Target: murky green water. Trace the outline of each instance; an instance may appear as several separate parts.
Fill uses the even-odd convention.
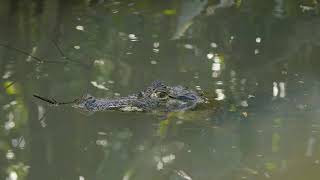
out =
[[[1,75],[0,112],[0,179],[13,180],[21,179],[40,180],[44,179],[61,180],[118,180],[234,180],[247,179],[320,180],[320,110],[319,106],[320,98],[320,31],[319,2],[310,0],[292,1],[277,0],[271,1],[232,0],[210,1],[204,0],[168,1],[86,1],[76,0],[63,2],[52,0],[43,1],[1,0],[0,5],[0,71]],[[217,108],[209,108],[204,110],[163,115],[146,113],[102,112],[89,115],[67,106],[51,106],[34,98],[32,94],[39,94],[62,101],[71,100],[87,93],[99,97],[111,97],[138,92],[155,80],[162,80],[171,85],[181,85],[204,91],[206,95],[214,95]],[[31,53],[34,57],[26,56],[24,52]]]

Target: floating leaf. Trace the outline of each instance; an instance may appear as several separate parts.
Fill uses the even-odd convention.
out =
[[[18,94],[16,93],[18,92],[14,83],[15,82],[10,81],[6,81],[5,83],[4,81],[4,88],[6,89],[6,93],[10,95]]]
[[[166,15],[175,15],[176,14],[176,10],[174,9],[166,9],[162,12]]]

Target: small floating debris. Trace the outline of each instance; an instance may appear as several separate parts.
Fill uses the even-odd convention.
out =
[[[229,41],[230,43],[236,38],[234,36],[231,36]]]
[[[215,99],[218,101],[224,100],[225,99],[225,95],[223,91],[223,89],[216,89],[216,91],[217,97]]]
[[[264,176],[269,179],[270,177],[271,179],[271,175],[269,173],[265,172],[264,171]]]
[[[256,170],[248,167],[244,167],[246,168],[243,168],[243,170],[249,173],[254,175],[258,175],[260,173]]]
[[[7,180],[18,180],[18,175],[15,171],[11,171],[10,170],[9,175],[6,179]]]
[[[157,63],[157,61],[153,60],[149,62],[153,65],[156,65]]]
[[[171,155],[163,156],[162,158],[162,162],[166,163],[170,163],[173,162],[174,158],[175,160],[175,155],[173,154],[169,154]]]
[[[103,135],[104,136],[108,134],[105,132],[100,131],[96,133],[99,135]]]
[[[15,122],[11,120],[8,121],[4,123],[6,124],[4,126],[6,130],[9,130],[15,127]]]
[[[213,42],[209,45],[213,48],[217,48],[219,46],[215,43]]]
[[[218,81],[217,80],[216,85],[223,85],[223,81]]]
[[[212,59],[214,56],[214,54],[212,53],[208,53],[207,56],[208,59]]]
[[[303,13],[307,11],[312,11],[316,9],[317,8],[309,6],[301,5],[300,6],[300,7]]]
[[[256,38],[256,43],[261,43],[261,38],[259,37]]]
[[[105,146],[109,145],[108,144],[107,140],[103,139],[104,140],[96,140],[96,145],[105,147]]]
[[[241,113],[244,117],[248,117],[248,113],[247,112],[243,112]]]
[[[94,64],[100,65],[104,65],[104,61],[102,60],[94,60]]]
[[[248,97],[248,99],[253,98],[255,98],[255,95],[249,94]]]
[[[200,86],[198,85],[194,87],[197,88],[195,89],[201,91],[202,90]]]
[[[92,81],[90,82],[94,87],[98,87],[96,88],[104,90],[108,90],[110,89],[106,87],[102,84],[98,84],[96,81]]]
[[[157,170],[162,170],[164,166],[163,163],[164,162],[158,161],[157,166]]]
[[[277,97],[279,92],[278,83],[277,82],[273,82],[273,97]]]
[[[6,154],[6,157],[9,161],[10,160],[15,158],[15,154],[14,153],[12,150],[8,150]]]
[[[212,66],[212,71],[220,71],[221,69],[221,64],[219,63],[213,63]]]
[[[118,10],[112,10],[112,13],[115,14],[119,12]]]
[[[193,46],[190,44],[186,44],[183,46],[187,49],[193,49]]]
[[[138,39],[135,34],[129,34],[128,37],[131,41],[137,41]]]
[[[116,83],[112,80],[111,80],[106,81],[110,84],[113,84]]]
[[[241,101],[240,105],[243,107],[248,107],[249,106],[247,101],[246,100],[242,100],[244,101]]]
[[[80,46],[74,46],[74,49],[78,49],[76,50],[80,49]]]
[[[192,177],[182,170],[175,170],[175,171],[177,174],[178,175],[184,179],[187,180],[192,180]]]
[[[153,45],[154,48],[159,48],[160,44],[159,42],[154,42]]]
[[[84,27],[80,25],[79,25],[75,27],[77,28],[76,29],[80,31],[84,31]]]
[[[12,76],[13,72],[11,71],[6,71],[2,77],[3,79],[7,79]]]

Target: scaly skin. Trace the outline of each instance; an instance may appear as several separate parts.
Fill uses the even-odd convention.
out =
[[[114,98],[113,99],[107,98],[96,98],[92,96],[88,95],[85,96],[76,101],[73,105],[73,107],[90,112],[103,111],[111,110],[128,111],[140,111],[149,112],[158,111],[162,112],[183,111],[193,109],[197,107],[197,105],[206,103],[205,98],[201,97],[197,92],[188,89],[182,86],[166,86],[163,82],[159,81],[154,81],[151,86],[148,87],[144,90],[138,93],[124,97]]]

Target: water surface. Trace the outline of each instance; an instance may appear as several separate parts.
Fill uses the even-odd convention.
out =
[[[24,179],[37,180],[43,179],[62,180],[78,179],[82,180],[101,179],[142,180],[209,180],[252,179],[311,180],[320,178],[320,150],[319,142],[320,120],[320,73],[319,69],[320,27],[319,6],[316,1],[286,1],[280,0],[260,2],[245,0],[224,0],[218,1],[204,0],[168,1],[65,1],[19,1],[2,0],[0,4],[0,44],[1,102],[0,119],[0,178],[10,180]],[[52,106],[33,98],[34,93],[64,101],[71,100],[87,93],[99,97],[110,97],[126,95],[140,91],[155,80],[161,80],[171,85],[182,85],[197,90],[203,90],[206,95],[214,96],[217,108],[209,108],[205,110],[164,115],[146,113],[100,112],[89,115],[67,106]]]

